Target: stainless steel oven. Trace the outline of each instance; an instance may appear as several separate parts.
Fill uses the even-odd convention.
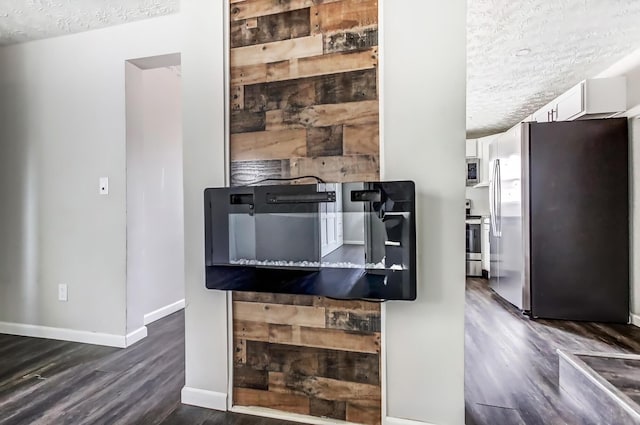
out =
[[[466,220],[466,276],[482,276],[482,217],[468,217]]]

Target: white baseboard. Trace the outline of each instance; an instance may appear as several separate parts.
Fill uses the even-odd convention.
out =
[[[181,396],[181,401],[183,404],[221,411],[227,411],[227,394],[211,391],[188,387],[182,387]]]
[[[631,319],[631,324],[636,326],[639,327],[640,327],[640,316],[633,314],[630,315]]]
[[[392,417],[386,417],[384,421],[383,422],[384,425],[434,425],[424,422],[418,421],[398,418]]]
[[[355,423],[317,417],[280,411],[272,409],[260,407],[237,406],[233,406],[230,410],[235,413],[270,418],[290,422],[296,422],[311,425],[357,425]]]
[[[352,240],[344,240],[343,243],[345,245],[364,245],[364,241]]]
[[[143,339],[147,337],[147,328],[146,326],[142,326],[142,327],[126,335],[125,340],[126,347],[129,347],[133,345]]]
[[[127,344],[127,337],[123,335],[101,333],[61,328],[33,325],[4,322],[0,322],[0,333],[20,336],[51,339],[90,344],[121,348],[126,348]]]
[[[145,326],[156,321],[185,308],[185,298],[176,302],[160,308],[144,315],[143,323]]]

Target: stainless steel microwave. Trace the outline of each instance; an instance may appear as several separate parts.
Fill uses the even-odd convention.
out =
[[[480,183],[480,160],[477,158],[468,158],[466,161],[466,186],[472,186],[476,185]]]

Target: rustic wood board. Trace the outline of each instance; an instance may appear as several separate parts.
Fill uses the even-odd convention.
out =
[[[230,15],[232,22],[235,21],[269,15],[282,13],[298,9],[308,8],[315,5],[326,3],[330,3],[343,0],[288,0],[284,1],[280,0],[248,0],[244,2],[231,2]]]
[[[232,185],[243,185],[263,180],[315,175],[329,181],[342,182],[379,180],[378,0],[230,0],[230,152]],[[343,301],[311,296],[257,293],[233,293],[233,325],[234,405],[262,407],[370,425],[381,424],[380,323],[380,304],[364,301]],[[313,183],[309,179],[294,183]]]
[[[278,131],[266,131],[247,133],[232,134],[230,137],[230,156],[232,161],[264,160],[283,159],[300,156],[306,156],[307,150],[307,131],[303,129],[286,129]]]

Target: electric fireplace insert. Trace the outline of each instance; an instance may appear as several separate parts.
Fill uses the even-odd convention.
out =
[[[216,290],[242,291],[316,295],[342,299],[391,300],[412,300],[416,299],[415,238],[415,187],[412,181],[388,182],[324,183],[300,185],[272,185],[206,189],[204,193],[206,288]]]

